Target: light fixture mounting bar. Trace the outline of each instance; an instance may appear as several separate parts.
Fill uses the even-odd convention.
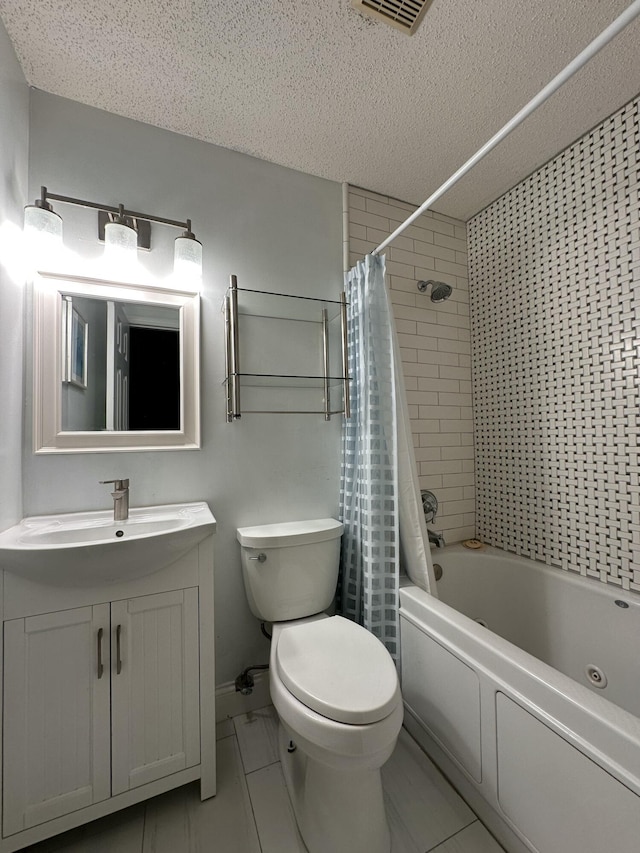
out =
[[[48,200],[52,200],[77,206],[119,214],[121,211],[121,207],[93,202],[59,194],[49,192],[45,187],[41,187],[41,200],[44,202]],[[190,231],[191,229],[191,220],[180,221],[125,209],[122,212],[124,216],[134,219],[143,219],[184,229]]]

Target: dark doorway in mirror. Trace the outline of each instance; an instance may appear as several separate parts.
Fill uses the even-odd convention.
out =
[[[128,430],[179,430],[181,426],[180,421],[180,365],[179,334],[178,330],[172,330],[132,326],[130,330],[129,423]]]

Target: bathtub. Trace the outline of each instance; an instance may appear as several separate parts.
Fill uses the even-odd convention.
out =
[[[465,797],[509,853],[640,853],[640,596],[488,547],[475,552],[456,544],[433,552],[434,562],[442,566],[444,576],[437,582],[438,599],[409,583],[400,589],[402,680],[406,727]]]

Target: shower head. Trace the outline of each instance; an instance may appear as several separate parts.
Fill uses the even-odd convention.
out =
[[[430,298],[432,302],[437,303],[447,300],[452,294],[452,287],[446,283],[440,282],[436,282],[432,287]]]
[[[418,291],[425,292],[428,287],[431,286],[430,298],[432,302],[439,303],[448,299],[451,295],[453,290],[451,286],[445,283],[432,280],[425,281],[418,281],[417,283]]]

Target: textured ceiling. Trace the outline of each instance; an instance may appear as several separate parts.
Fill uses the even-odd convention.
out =
[[[30,85],[52,93],[316,175],[361,186],[417,204],[425,199],[582,49],[631,3],[623,0],[434,0],[418,32],[412,37],[362,16],[343,0],[103,0],[0,0],[0,12]],[[466,220],[640,91],[640,23],[637,19],[528,121],[436,204],[437,210]]]

